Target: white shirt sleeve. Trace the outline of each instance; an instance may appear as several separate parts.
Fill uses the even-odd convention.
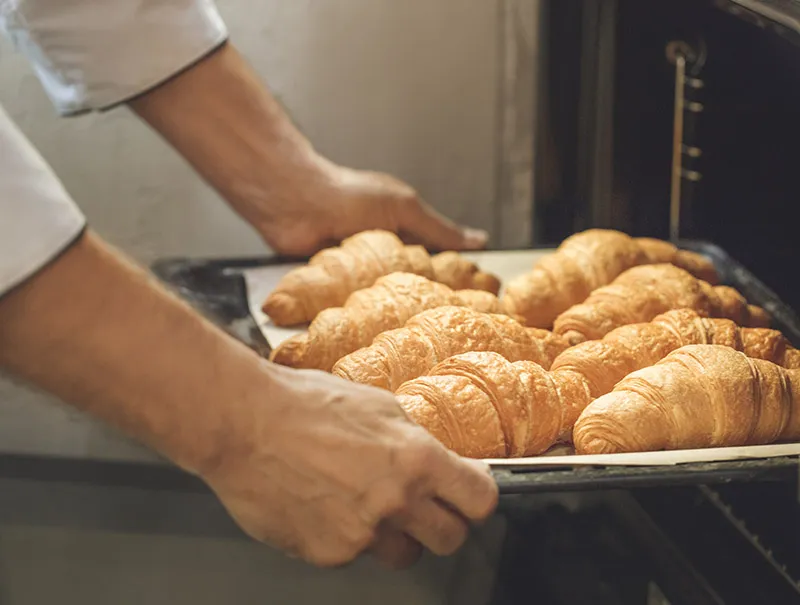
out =
[[[0,296],[35,273],[75,241],[84,229],[85,219],[60,182],[44,160],[0,107]]]
[[[67,115],[112,107],[154,87],[198,61],[224,43],[228,36],[226,28],[212,0],[0,0],[0,25],[17,49],[28,57],[46,91],[60,114]]]

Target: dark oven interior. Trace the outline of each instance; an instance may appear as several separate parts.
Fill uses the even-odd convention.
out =
[[[541,89],[536,179],[536,242],[557,242],[571,232],[591,226],[617,227],[635,234],[668,237],[675,81],[675,68],[666,58],[666,46],[672,41],[685,42],[705,58],[697,77],[704,84],[700,90],[687,88],[687,98],[702,104],[701,112],[686,112],[686,144],[702,151],[698,158],[683,154],[684,167],[702,176],[698,182],[682,179],[681,237],[707,239],[721,246],[758,276],[794,309],[800,308],[800,282],[791,266],[800,258],[797,209],[800,193],[800,35],[729,0],[572,0],[546,2],[545,57]],[[794,0],[749,3],[800,15],[800,4]]]
[[[688,87],[684,98],[700,111],[685,111],[680,238],[713,241],[742,263],[796,310],[800,309],[800,280],[792,267],[800,258],[800,240],[796,207],[800,198],[800,35],[791,25],[800,18],[800,0],[551,0],[545,3],[543,54],[537,124],[534,240],[538,245],[556,243],[573,232],[590,227],[614,227],[636,235],[669,238],[676,67],[666,58],[669,42],[682,42],[694,51],[689,76],[703,82],[701,88]],[[796,473],[772,484],[744,482],[720,487],[663,487],[612,494],[577,510],[554,506],[536,515],[521,511],[506,556],[501,583],[508,598],[497,602],[686,604],[691,603],[800,603],[800,495]]]

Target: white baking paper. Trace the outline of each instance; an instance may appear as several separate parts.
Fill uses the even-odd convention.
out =
[[[261,305],[283,276],[298,265],[291,264],[287,265],[258,267],[241,271],[246,284],[249,308],[251,313],[265,338],[273,349],[282,342],[292,336],[305,331],[305,326],[290,328],[282,328],[274,325],[261,309]],[[543,250],[535,251],[484,252],[464,253],[464,256],[475,262],[484,270],[495,274],[504,282],[531,269],[534,263],[549,251]]]
[[[787,456],[800,456],[800,443],[796,444],[787,444],[682,450],[636,453],[589,455],[577,455],[569,453],[569,448],[565,448],[557,454],[552,452],[540,457],[509,459],[492,459],[487,461],[493,468],[510,468],[515,469],[584,466],[670,466],[680,464],[740,460],[769,458]]]
[[[670,466],[678,464],[768,458],[786,456],[800,456],[800,444],[788,444],[639,453],[594,455],[588,456],[575,455],[567,446],[557,446],[543,456],[531,458],[503,459],[486,460],[492,467],[514,469],[586,466]],[[262,333],[273,348],[289,337],[305,331],[305,327],[283,328],[274,325],[261,310],[261,305],[281,278],[297,264],[255,268],[242,271],[246,286],[250,310]],[[509,280],[527,271],[543,256],[553,250],[538,250],[534,251],[500,251],[465,253],[465,256],[477,263],[484,270],[495,274],[505,283]]]

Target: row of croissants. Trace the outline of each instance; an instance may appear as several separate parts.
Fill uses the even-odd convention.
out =
[[[737,290],[720,284],[712,261],[661,240],[631,237],[618,231],[593,229],[572,236],[525,274],[508,281],[500,298],[501,281],[455,251],[432,255],[419,246],[406,246],[393,233],[365,231],[315,255],[308,263],[289,272],[263,304],[263,310],[277,326],[308,324],[306,330],[272,350],[271,361],[290,367],[323,370],[348,380],[393,391],[409,417],[455,452],[475,459],[538,456],[558,444],[571,445],[579,455],[763,444],[800,440],[800,354],[779,331],[771,329],[767,311],[749,304]]]

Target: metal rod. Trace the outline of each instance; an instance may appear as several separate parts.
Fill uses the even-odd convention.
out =
[[[673,151],[670,202],[670,237],[674,242],[679,238],[680,226],[682,164],[682,145],[684,125],[684,111],[685,73],[686,61],[684,56],[680,54],[675,59],[676,75],[674,112]]]

